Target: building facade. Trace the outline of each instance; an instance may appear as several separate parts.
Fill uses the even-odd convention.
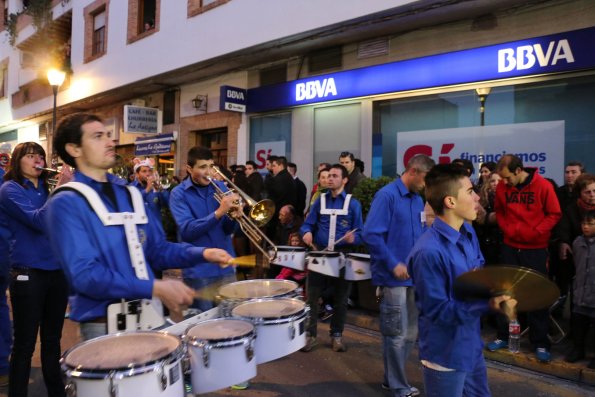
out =
[[[406,158],[416,153],[430,154],[437,162],[467,157],[477,165],[507,153],[516,153],[561,184],[564,162],[581,159],[590,171],[595,169],[595,160],[589,155],[595,145],[595,94],[595,4],[589,0],[515,1],[508,0],[448,1],[373,1],[346,0],[294,2],[287,0],[128,0],[48,0],[51,15],[44,29],[39,28],[29,12],[22,13],[29,1],[5,0],[0,8],[6,30],[0,36],[0,64],[3,76],[0,108],[0,147],[28,140],[39,141],[51,151],[53,96],[44,71],[55,64],[68,74],[56,97],[58,118],[79,110],[99,113],[113,130],[121,157],[154,156],[159,160],[160,171],[183,176],[186,150],[197,143],[211,147],[219,163],[229,165],[251,159],[263,166],[267,154],[282,154],[298,164],[300,177],[310,186],[317,163],[337,161],[339,152],[350,151],[365,162],[367,176],[393,175],[402,171]],[[130,107],[158,109],[152,133],[130,133]]]

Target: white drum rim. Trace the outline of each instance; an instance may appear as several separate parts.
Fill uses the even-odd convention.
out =
[[[307,250],[307,248],[306,247],[294,246],[284,246],[278,245],[277,248],[277,252],[306,252]]]
[[[242,320],[237,318],[236,319],[226,318],[218,318],[204,321],[188,326],[184,333],[183,338],[187,343],[195,347],[201,347],[208,346],[212,348],[224,348],[242,345],[246,339],[253,339],[255,336],[254,324],[249,321]],[[201,326],[205,324],[224,321],[229,321],[232,320],[240,320],[249,323],[252,327],[250,331],[243,334],[225,338],[215,339],[206,339],[190,335],[187,334],[191,329],[197,326]]]
[[[309,252],[308,252],[307,256],[312,257],[329,257],[333,258],[342,256],[341,252],[333,251],[311,251]]]
[[[252,299],[265,298],[272,298],[284,296],[293,292],[298,288],[299,288],[299,284],[295,282],[290,280],[272,279],[255,279],[253,280],[244,280],[224,285],[219,289],[218,294],[221,299],[225,301],[244,301]],[[268,282],[276,284],[285,284],[293,287],[293,288],[281,294],[267,295],[262,296],[246,297],[234,297],[223,294],[222,290],[229,286],[247,285],[254,284],[262,283],[263,282]]]
[[[185,349],[181,340],[176,335],[161,331],[156,332],[144,331],[138,332],[125,332],[102,336],[85,341],[74,346],[66,351],[62,356],[60,360],[61,367],[63,371],[68,377],[84,379],[107,379],[111,377],[115,379],[121,379],[135,376],[154,371],[164,364],[168,365],[181,360],[185,354]],[[178,342],[178,347],[173,351],[158,359],[148,361],[142,364],[116,368],[89,368],[78,366],[74,366],[66,362],[67,356],[78,348],[88,345],[101,339],[106,339],[126,335],[132,335],[135,334],[160,334],[175,338]]]
[[[307,316],[310,310],[308,305],[300,299],[294,298],[279,298],[277,299],[256,299],[244,302],[238,305],[232,309],[231,313],[234,318],[240,319],[251,322],[257,325],[266,325],[283,324],[295,321],[298,321]],[[280,300],[295,301],[305,304],[298,312],[291,314],[272,317],[260,317],[254,316],[234,315],[234,310],[246,304],[254,304],[259,302],[282,301]]]
[[[346,258],[354,259],[359,260],[370,260],[370,254],[360,253],[349,253],[345,254]]]

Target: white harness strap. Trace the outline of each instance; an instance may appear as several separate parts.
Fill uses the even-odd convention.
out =
[[[322,194],[320,197],[321,203],[320,215],[330,215],[329,230],[328,249],[333,252],[336,238],[336,223],[338,215],[347,215],[348,213],[349,204],[351,199],[351,194],[346,195],[344,204],[342,209],[326,209],[326,194]]]
[[[63,189],[70,189],[75,190],[84,196],[104,226],[116,226],[120,225],[124,226],[125,233],[130,257],[137,279],[147,280],[149,277],[143,250],[138,237],[137,224],[148,224],[148,219],[146,215],[144,203],[141,195],[137,188],[126,185],[131,195],[134,212],[110,213],[95,190],[85,184],[78,182],[70,182],[55,189],[54,194]]]

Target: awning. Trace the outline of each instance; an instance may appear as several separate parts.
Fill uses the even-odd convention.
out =
[[[135,155],[138,156],[156,155],[160,154],[169,153],[172,151],[171,145],[177,138],[177,132],[171,132],[173,133],[160,134],[151,137],[141,138],[137,138],[135,142]]]

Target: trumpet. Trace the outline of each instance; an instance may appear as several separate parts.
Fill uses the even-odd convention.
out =
[[[230,188],[230,191],[237,194],[241,197],[236,204],[240,209],[241,216],[237,219],[241,229],[247,237],[254,245],[270,262],[274,260],[277,254],[277,246],[259,229],[270,221],[275,211],[275,205],[271,200],[267,199],[257,202],[240,189],[227,177],[221,171],[216,165],[211,167],[227,184]],[[215,198],[219,203],[230,192],[223,192],[212,177],[208,177],[210,182],[216,190]],[[272,248],[272,254],[260,245],[264,242]],[[245,204],[249,206],[249,210],[247,215],[241,208]]]
[[[61,172],[60,170],[56,169],[43,167],[39,166],[35,166],[35,169],[43,171],[46,171],[50,173],[60,174]]]
[[[57,176],[62,173],[61,172],[61,171],[57,169],[50,168],[38,166],[35,166],[35,169],[48,172],[48,173],[53,174],[55,174],[50,178],[49,176],[47,179],[47,183],[49,187],[50,192],[54,190],[55,189],[57,185],[59,180]]]

